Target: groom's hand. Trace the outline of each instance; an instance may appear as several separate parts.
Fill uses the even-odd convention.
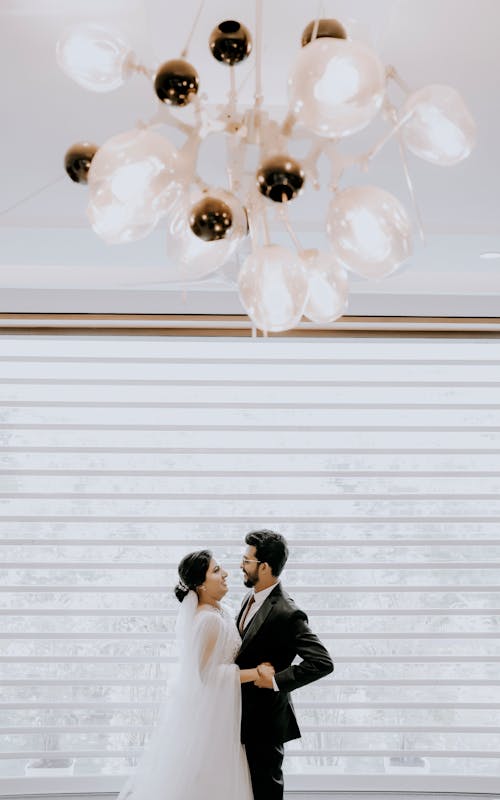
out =
[[[259,688],[272,689],[274,688],[272,679],[275,673],[274,667],[270,663],[265,663],[257,666],[257,670],[259,677],[254,683],[255,686]]]

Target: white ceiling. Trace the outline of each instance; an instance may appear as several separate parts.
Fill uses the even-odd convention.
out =
[[[93,94],[72,83],[57,67],[54,48],[59,34],[71,23],[97,20],[121,31],[132,44],[142,63],[154,68],[164,60],[178,56],[193,23],[200,0],[0,0],[1,135],[0,168],[0,311],[110,311],[166,313],[238,313],[242,311],[234,287],[235,265],[183,292],[171,282],[173,273],[166,254],[164,230],[157,230],[147,239],[126,246],[106,246],[88,227],[85,211],[87,190],[66,179],[61,162],[68,145],[81,140],[100,142],[153,116],[158,102],[147,80],[138,75],[114,93]],[[410,167],[427,237],[425,248],[415,234],[415,252],[403,270],[380,283],[352,280],[351,314],[432,314],[500,316],[500,262],[479,259],[480,252],[500,249],[499,153],[500,107],[498,100],[500,0],[264,0],[263,68],[265,103],[282,119],[286,110],[286,83],[305,25],[319,13],[340,19],[351,34],[372,44],[386,64],[393,64],[412,89],[431,83],[450,83],[460,91],[478,124],[478,145],[469,160],[454,167],[438,168],[410,156]],[[235,18],[255,30],[254,5],[250,0],[206,0],[188,55],[200,74],[201,88],[211,106],[225,101],[228,85],[227,68],[213,60],[206,45],[211,29],[223,19]],[[345,183],[372,182],[398,195],[414,218],[395,142],[391,142],[375,161],[367,176],[354,170],[346,175]],[[306,191],[292,207],[294,224],[304,246],[322,246],[328,191]],[[221,142],[212,136],[201,159],[205,178],[217,184],[223,180]],[[342,146],[362,153],[386,130],[380,120]],[[237,85],[245,81],[240,94],[242,103],[251,104],[254,89],[253,56],[238,68]],[[399,103],[403,96],[396,87],[391,96]],[[287,243],[279,231],[272,237]]]

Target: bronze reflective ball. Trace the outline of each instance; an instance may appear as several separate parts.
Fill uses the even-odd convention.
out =
[[[333,19],[321,19],[319,22],[316,38],[335,38],[346,39],[347,35],[346,31],[339,21]],[[303,31],[301,43],[303,47],[311,42],[316,20],[312,20]]]
[[[215,241],[224,238],[232,225],[233,219],[231,208],[220,199],[211,197],[206,197],[193,206],[190,215],[189,222],[191,229],[196,236],[205,241]]]
[[[154,84],[155,91],[158,97],[162,102],[180,107],[185,106],[189,103],[198,92],[199,84],[199,80],[198,75],[193,66],[183,59],[173,59],[161,65],[156,74]]]
[[[64,163],[65,169],[72,181],[79,183],[86,184],[88,179],[88,172],[93,158],[98,149],[97,145],[86,142],[81,142],[75,144],[68,149],[64,158]]]
[[[288,201],[296,197],[303,185],[305,177],[303,170],[298,162],[289,156],[274,156],[263,163],[258,170],[256,176],[259,189],[262,194],[276,202]]]
[[[209,45],[214,58],[219,61],[228,65],[232,66],[245,60],[251,52],[252,46],[251,36],[247,28],[239,22],[232,20],[226,20],[218,25],[212,32],[209,41]]]

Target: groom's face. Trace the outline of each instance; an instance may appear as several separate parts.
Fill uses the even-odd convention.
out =
[[[256,556],[256,548],[253,546],[247,546],[242,558],[241,567],[244,584],[247,588],[253,588],[258,583],[260,562],[257,561]]]

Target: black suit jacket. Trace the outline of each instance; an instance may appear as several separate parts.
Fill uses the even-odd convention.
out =
[[[242,714],[241,739],[243,743],[258,742],[283,743],[301,736],[289,693],[332,672],[334,665],[328,651],[309,627],[306,614],[296,606],[294,602],[278,583],[245,629],[240,650],[236,658],[236,664],[242,669],[254,668],[260,663],[268,661],[275,667],[275,679],[280,691],[256,688],[253,683],[242,684]],[[250,592],[245,599],[237,619],[238,624],[250,596]],[[291,665],[297,655],[303,660],[300,664]]]

